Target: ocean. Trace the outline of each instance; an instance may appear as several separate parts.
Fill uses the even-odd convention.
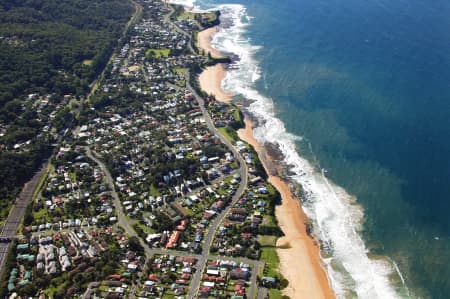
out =
[[[188,2],[181,0],[183,4],[202,9],[220,8],[222,12],[222,26],[212,43],[219,50],[239,57],[223,81],[224,88],[251,103],[247,110],[259,121],[254,136],[260,141],[276,144],[284,156],[284,161],[292,176],[303,188],[304,209],[314,224],[314,234],[326,244],[323,258],[332,286],[339,298],[450,298],[450,1],[398,0],[375,0],[357,1],[315,0],[253,1],[245,0],[223,1],[200,0]]]

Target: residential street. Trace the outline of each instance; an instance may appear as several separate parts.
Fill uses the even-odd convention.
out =
[[[133,224],[142,219],[132,218],[132,212],[129,214],[125,211],[134,211],[130,208],[125,209],[127,198],[123,196],[121,192],[116,192],[116,187],[122,191],[124,186],[129,184],[128,178],[125,184],[121,185],[120,181],[128,175],[118,176],[114,170],[114,179],[107,166],[103,160],[102,149],[91,142],[84,143],[89,145],[83,147],[86,156],[90,159],[89,163],[85,163],[86,169],[93,172],[94,176],[90,173],[89,175],[93,177],[98,173],[98,178],[102,183],[102,191],[107,191],[109,195],[104,194],[108,202],[108,213],[107,217],[113,216],[112,212],[114,207],[117,223],[111,224],[120,228],[129,237],[136,237],[144,250],[145,260],[143,264],[141,254],[132,261],[136,263],[133,264],[130,272],[137,271],[137,279],[130,282],[127,290],[125,293],[127,298],[136,298],[142,292],[140,287],[144,288],[142,276],[144,273],[148,274],[146,267],[148,266],[149,262],[154,255],[167,255],[196,258],[196,264],[192,263],[192,276],[190,276],[190,283],[186,281],[183,291],[187,298],[198,298],[198,292],[202,283],[203,273],[207,265],[208,260],[216,260],[233,261],[234,267],[238,264],[245,264],[250,266],[239,266],[239,272],[243,267],[243,271],[247,271],[245,279],[246,282],[242,282],[242,288],[243,294],[247,294],[248,298],[256,298],[258,291],[257,276],[264,270],[264,263],[257,260],[253,260],[246,258],[226,256],[214,255],[210,254],[211,248],[217,232],[223,223],[230,211],[243,196],[247,189],[249,178],[249,172],[247,164],[244,158],[232,142],[216,128],[215,123],[210,115],[207,107],[205,107],[205,101],[190,84],[190,74],[187,70],[193,63],[204,63],[206,60],[205,56],[196,55],[200,58],[196,60],[191,60],[185,65],[184,72],[179,75],[178,80],[184,83],[177,85],[173,84],[174,89],[182,89],[178,97],[174,97],[174,99],[180,99],[187,96],[189,100],[189,109],[195,112],[196,120],[199,128],[194,129],[191,136],[204,136],[209,139],[212,135],[216,136],[214,146],[220,147],[219,155],[215,156],[205,153],[202,158],[206,159],[210,158],[213,161],[218,161],[220,154],[227,158],[220,158],[221,163],[226,164],[227,169],[232,169],[232,171],[225,170],[226,178],[221,182],[225,189],[231,177],[238,174],[240,178],[239,183],[236,178],[232,183],[232,187],[229,187],[229,193],[219,195],[213,200],[221,201],[222,206],[217,206],[211,214],[211,218],[204,218],[201,224],[201,228],[198,228],[196,232],[200,235],[200,239],[189,240],[193,245],[198,246],[201,244],[201,254],[192,253],[195,251],[183,251],[160,248],[153,248],[150,246],[160,246],[153,243],[148,243],[142,238],[138,234],[133,227]],[[11,241],[16,235],[26,209],[32,199],[34,193],[38,187],[39,182],[46,173],[48,164],[46,163],[39,172],[34,175],[33,179],[26,184],[12,209],[5,223],[0,232],[0,278],[4,269],[4,264]],[[71,179],[70,167],[66,165],[58,165],[56,161],[52,166],[52,172],[49,172],[49,177],[46,181],[43,190],[48,190],[49,181],[54,180],[52,187],[55,187],[55,194],[47,198],[52,206],[51,200],[60,193],[69,198],[69,193],[73,193],[73,189],[72,184],[75,184],[76,179]],[[162,28],[167,27],[171,30],[178,32],[175,37],[182,35],[182,39],[184,47],[188,47],[193,55],[195,51],[192,45],[191,34],[181,29],[169,19],[174,12],[173,8],[169,6],[170,12],[165,11],[166,15],[160,14],[160,22],[164,21]],[[61,225],[62,220],[54,225],[50,224],[50,220],[44,220],[41,225],[46,224],[46,229],[36,229],[37,225],[31,224],[30,227],[34,227],[33,232],[39,234],[48,234],[47,237],[52,236],[57,232],[61,235],[67,232],[63,228],[67,228],[68,224]],[[122,154],[126,157],[142,144],[147,146],[155,141],[155,137],[150,135],[147,139],[142,138],[143,141],[140,144],[129,142],[132,139],[125,139],[128,147]],[[94,293],[95,289],[99,287],[102,278],[96,277],[89,284],[87,289],[82,298],[90,298]],[[179,119],[175,119],[178,115],[168,113],[164,115],[163,104],[159,103],[160,114],[164,116],[169,116],[172,122],[166,125],[168,129],[181,124],[177,121],[184,121]],[[72,131],[74,137],[80,138],[82,132],[85,137],[91,134],[90,130],[86,128],[90,125],[83,123],[84,129],[76,128]],[[144,7],[135,3],[136,11],[128,26],[135,24],[143,12]],[[213,175],[206,188],[199,188],[200,184],[194,185],[199,191],[206,189],[217,188],[213,185],[219,185],[219,181],[213,181]],[[189,248],[181,245],[176,238],[175,246],[171,246],[165,240],[162,244],[168,248]],[[153,72],[143,69],[145,83],[152,84],[148,74]],[[176,100],[172,100],[174,107],[169,107],[167,110],[174,108],[179,104],[181,109],[186,103]],[[143,179],[139,183],[146,188],[144,191],[148,191],[148,186],[155,187]],[[100,140],[103,138],[108,138],[112,134],[105,134],[96,139],[92,135],[92,140]],[[142,192],[141,200],[147,200],[149,197],[148,192]],[[128,58],[135,56],[123,54],[123,59],[128,64]],[[136,211],[147,209],[147,206],[142,205],[136,207]],[[100,84],[101,77],[91,87],[93,93],[96,88],[94,85]],[[107,122],[104,126],[104,130],[108,130],[113,127]],[[173,235],[180,234],[186,227],[176,230]],[[169,118],[161,117],[159,125],[164,125],[164,121]],[[168,232],[160,230],[155,232],[159,232],[167,237]],[[53,176],[55,171],[62,171],[58,174],[62,177]],[[145,131],[139,128],[136,128],[136,132],[141,133]],[[80,152],[79,143],[75,145],[77,152]],[[130,249],[126,246],[122,246],[125,253]],[[223,275],[227,277],[226,282],[228,286],[236,282],[229,284],[228,275]],[[211,203],[201,208],[208,210]],[[86,219],[82,212],[79,219]],[[180,240],[185,244],[190,244],[184,239]],[[143,177],[143,172],[134,178]],[[205,182],[199,175],[196,179]],[[189,225],[197,225],[191,223],[191,219],[184,217],[189,220]],[[157,28],[161,28],[160,24],[153,24]],[[231,114],[233,114],[234,108],[230,106]],[[122,121],[122,117],[117,117],[117,121]],[[53,202],[53,205],[61,204],[60,198],[59,203]],[[182,192],[183,197],[190,194]],[[150,119],[145,119],[144,123],[148,123]],[[171,168],[162,165],[165,170]],[[187,53],[188,60],[192,54]],[[218,139],[224,144],[222,145],[216,140]],[[85,211],[85,206],[79,209]],[[187,95],[192,92],[193,97]],[[142,108],[138,102],[138,109]],[[189,231],[190,237],[192,238],[191,230]],[[152,169],[147,172],[152,174]],[[212,195],[215,191],[209,191]],[[75,213],[69,213],[74,217]],[[127,263],[131,262],[127,257]],[[100,168],[102,173],[101,175],[98,168]],[[126,161],[131,163],[132,159]],[[137,111],[136,115],[141,116]],[[64,187],[69,184],[71,187]],[[196,214],[199,210],[194,210]],[[251,277],[249,273],[251,267]],[[230,158],[232,154],[234,159]],[[106,189],[104,183],[108,186]],[[99,218],[103,220],[108,218]],[[86,196],[89,197],[88,191]],[[156,119],[152,119],[157,123]],[[100,132],[92,130],[92,132]],[[176,272],[174,269],[170,271]],[[238,162],[238,167],[235,163]],[[208,140],[208,147],[210,145]],[[48,219],[54,219],[49,217]]]
[[[242,156],[237,151],[230,141],[221,134],[214,125],[212,120],[209,115],[209,114],[204,105],[204,101],[196,92],[189,83],[189,74],[187,74],[186,83],[188,88],[192,93],[196,99],[203,114],[206,124],[211,131],[220,138],[220,139],[228,148],[232,152],[234,157],[239,161],[241,181],[238,189],[233,197],[231,202],[214,220],[210,225],[208,232],[204,240],[202,255],[202,259],[197,264],[199,269],[203,270],[207,260],[210,250],[216,231],[233,205],[237,202],[244,192],[247,186],[248,176],[248,168]],[[189,292],[189,298],[195,298],[201,282],[202,271],[197,271],[193,278]],[[251,283],[252,285],[256,284],[256,278],[255,281]]]

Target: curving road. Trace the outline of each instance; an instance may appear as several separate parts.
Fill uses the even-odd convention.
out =
[[[110,189],[119,224],[129,236],[134,236],[139,238],[141,245],[145,248],[146,259],[145,266],[150,256],[157,254],[168,254],[180,256],[191,256],[197,258],[196,270],[188,294],[188,298],[195,298],[200,284],[203,270],[208,259],[221,259],[230,260],[247,263],[252,265],[254,269],[252,273],[252,281],[256,282],[257,269],[264,266],[262,262],[241,258],[210,256],[209,254],[213,239],[216,231],[220,224],[223,220],[231,207],[237,202],[244,191],[247,184],[247,167],[241,155],[239,155],[230,142],[221,135],[218,136],[225,140],[230,148],[234,152],[240,163],[241,179],[241,183],[230,204],[214,220],[209,227],[208,232],[204,240],[203,250],[201,254],[193,254],[189,252],[163,249],[159,248],[150,248],[136,233],[130,225],[129,221],[123,211],[120,199],[115,189],[114,181],[110,173],[105,164],[94,155],[89,147],[85,147],[86,155],[97,164],[105,175],[106,181]],[[255,283],[252,283],[249,294],[253,294],[256,292],[255,287]],[[214,126],[212,132],[219,134]],[[207,115],[210,123],[213,124],[211,118]],[[252,299],[254,296],[250,296]]]
[[[186,76],[186,86],[192,93],[197,101],[202,112],[206,123],[210,131],[214,133],[228,148],[239,162],[240,168],[239,170],[241,178],[240,184],[231,202],[214,220],[210,225],[204,241],[202,253],[202,259],[197,264],[198,268],[193,278],[188,295],[188,298],[195,298],[197,294],[201,282],[202,272],[206,263],[215,234],[218,228],[226,216],[230,209],[240,198],[244,192],[247,186],[248,176],[248,168],[242,156],[237,151],[230,141],[218,131],[205,107],[203,98],[199,96],[189,83],[190,82],[189,73]]]
[[[127,234],[138,237],[146,253],[146,261],[151,255],[158,254],[169,254],[183,256],[191,256],[197,258],[196,270],[189,288],[188,298],[196,298],[200,285],[203,271],[208,259],[217,259],[232,260],[238,262],[243,262],[252,265],[252,269],[251,284],[249,290],[249,298],[255,298],[257,290],[256,283],[256,278],[260,269],[263,269],[264,263],[254,260],[243,258],[223,257],[210,255],[210,250],[216,231],[226,216],[229,211],[240,198],[246,189],[248,181],[248,168],[242,156],[225,136],[220,133],[215,126],[207,110],[203,99],[190,84],[190,76],[188,72],[186,75],[186,86],[192,93],[198,103],[204,117],[208,129],[217,136],[227,147],[239,163],[239,171],[241,179],[239,186],[229,205],[219,214],[218,214],[210,225],[206,234],[201,255],[193,254],[189,252],[151,248],[140,239],[132,227],[130,226],[129,221],[123,212],[120,200],[115,190],[114,182],[109,171],[103,163],[93,155],[90,149],[86,147],[87,156],[97,163],[105,174],[107,182],[111,189],[119,224],[123,227]],[[164,17],[164,21],[170,24],[172,28],[178,32],[188,37],[189,39],[188,47],[191,52],[195,53],[193,48],[191,35],[177,27],[174,23],[169,20],[174,11],[169,5],[171,11]]]
[[[137,237],[142,247],[144,248],[145,256],[144,268],[145,268],[150,257],[157,252],[153,250],[140,238],[132,227],[131,227],[126,215],[124,214],[121,203],[120,199],[115,189],[114,181],[108,169],[103,162],[93,155],[92,151],[89,147],[85,147],[86,152],[87,156],[97,164],[105,175],[106,182],[109,186],[113,198],[113,202],[117,215],[118,225],[122,227],[125,231],[128,236]],[[132,291],[130,292],[134,297],[134,291],[138,285],[134,285]],[[141,276],[144,271],[141,271],[140,274]]]
[[[186,73],[186,86],[191,92],[198,103],[208,128],[212,132],[225,144],[232,153],[234,158],[238,160],[240,168],[239,169],[241,179],[240,184],[230,204],[219,214],[217,216],[210,225],[204,241],[201,257],[197,263],[197,270],[194,275],[188,293],[188,298],[196,298],[201,283],[202,273],[208,259],[214,257],[210,257],[210,250],[216,231],[224,219],[231,208],[233,207],[243,194],[247,186],[248,180],[248,168],[242,156],[225,136],[220,133],[215,126],[205,106],[204,100],[192,87],[190,83],[190,74]],[[192,36],[177,26],[169,19],[173,12],[173,10],[170,6],[171,12],[165,16],[164,21],[170,24],[176,31],[181,33],[188,37],[189,39],[188,47],[192,53],[196,53],[192,46]],[[261,263],[257,261],[247,260],[249,263],[254,265],[253,270],[251,287],[249,293],[249,298],[254,298],[256,289],[256,277]],[[224,256],[224,259],[232,259]],[[236,259],[242,261],[245,259]]]
[[[175,24],[170,20],[170,19],[172,15],[175,11],[172,6],[165,1],[167,6],[170,10],[170,12],[164,16],[163,22],[170,24],[174,30],[181,34],[185,35],[189,40],[188,45],[190,52],[195,53],[197,53],[196,52],[192,46],[192,41],[191,34],[181,29]]]

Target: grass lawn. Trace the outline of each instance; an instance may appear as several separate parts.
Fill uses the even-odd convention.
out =
[[[224,183],[231,184],[231,181],[234,179],[233,176],[228,176],[224,178],[223,181]]]
[[[182,208],[184,208],[184,209],[190,217],[194,217],[196,214],[192,209],[186,206]]]
[[[176,84],[181,87],[185,87],[186,85],[186,84],[185,80],[181,80],[176,83]]]
[[[196,24],[200,27],[202,27],[200,23],[199,24],[199,20],[203,20],[203,22],[207,23],[215,21],[217,17],[215,13],[214,12],[204,13],[195,13],[184,10],[177,18],[179,20],[190,20],[195,21]]]
[[[280,261],[275,247],[269,246],[271,247],[264,247],[263,246],[260,260],[266,263],[266,266],[264,272],[266,277],[267,276],[273,277],[275,276],[279,276],[279,272],[278,270]]]
[[[226,127],[221,127],[217,129],[219,130],[218,131],[226,138],[230,141],[232,141],[233,140],[226,130]]]
[[[221,188],[218,190],[217,191],[218,195],[224,195],[224,196],[228,195],[228,192],[225,190]]]
[[[33,212],[34,222],[37,223],[41,224],[44,223],[51,222],[51,219],[49,215],[48,216],[48,211],[45,207],[35,212]]]
[[[283,296],[280,290],[276,289],[269,289],[269,298],[272,299],[283,299]],[[286,298],[285,296],[284,298]]]
[[[173,71],[178,74],[180,75],[188,73],[187,72],[187,68],[177,67],[178,68],[174,68]]]
[[[277,227],[277,225],[276,225],[274,216],[269,215],[265,215],[264,218],[263,223],[265,226],[272,227]]]
[[[219,132],[232,143],[233,143],[240,139],[239,138],[235,130],[232,128],[228,126],[224,127],[222,127],[218,128]]]
[[[217,17],[215,12],[210,12],[200,13],[190,12],[184,9],[177,17],[178,20],[185,20],[189,19],[192,20],[196,20],[196,16],[198,18],[200,18],[208,22],[212,22],[212,21],[216,20]]]
[[[77,181],[76,178],[76,173],[74,172],[70,172],[70,174],[69,175],[72,181],[72,182],[76,182]]]
[[[189,19],[194,20],[195,18],[195,17],[194,13],[188,12],[185,10],[179,15],[178,15],[177,19],[180,20],[185,20]]]
[[[83,61],[82,64],[87,66],[91,66],[93,62],[93,60],[89,59],[87,59]]]
[[[157,197],[161,195],[159,190],[152,184],[150,187],[150,190],[149,191],[151,196],[153,196]]]
[[[233,117],[235,121],[243,124],[243,120],[242,120],[240,112],[238,108],[236,107],[233,112]]]
[[[261,235],[258,237],[258,241],[262,247],[267,247],[272,246],[272,247],[276,245],[277,236],[267,235]]]
[[[167,57],[168,57],[170,53],[170,49],[148,49],[146,52],[146,57],[149,57],[153,55],[154,58]]]
[[[156,231],[152,228],[139,222],[137,222],[133,225],[137,225],[140,229],[142,229],[143,232],[148,235],[149,234],[154,234],[155,232]]]
[[[278,192],[275,187],[271,184],[267,184],[267,189],[269,193],[269,195],[274,195]]]

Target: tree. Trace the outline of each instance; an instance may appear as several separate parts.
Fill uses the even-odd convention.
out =
[[[103,277],[106,277],[107,276],[115,273],[115,269],[112,265],[108,264],[107,264],[103,267],[102,272]]]
[[[1,144],[11,148],[14,144],[31,140],[32,151],[25,153],[15,153],[2,149],[0,156],[0,194],[2,194],[2,202],[0,206],[0,220],[4,219],[7,205],[15,199],[21,187],[50,154],[52,139],[42,134],[41,130],[47,121],[36,122],[36,109],[31,103],[26,105],[27,94],[36,93],[42,95],[53,94],[50,104],[57,104],[64,94],[72,94],[85,95],[89,88],[89,84],[100,73],[107,62],[116,42],[134,9],[130,1],[112,0],[107,1],[101,0],[82,1],[76,0],[31,0],[29,1],[0,1],[0,36],[13,42],[2,42],[0,49],[0,122],[10,126],[7,133],[1,137]],[[55,126],[58,130],[64,128],[72,122],[73,118],[67,109],[62,109],[55,119]],[[46,119],[53,109],[42,109],[42,119]]]
[[[139,238],[135,236],[131,236],[128,241],[128,245],[129,249],[137,253],[143,253],[144,251],[144,249],[140,243]]]
[[[36,293],[37,289],[35,285],[30,283],[28,285],[22,286],[18,289],[18,293],[25,296],[34,296]]]

